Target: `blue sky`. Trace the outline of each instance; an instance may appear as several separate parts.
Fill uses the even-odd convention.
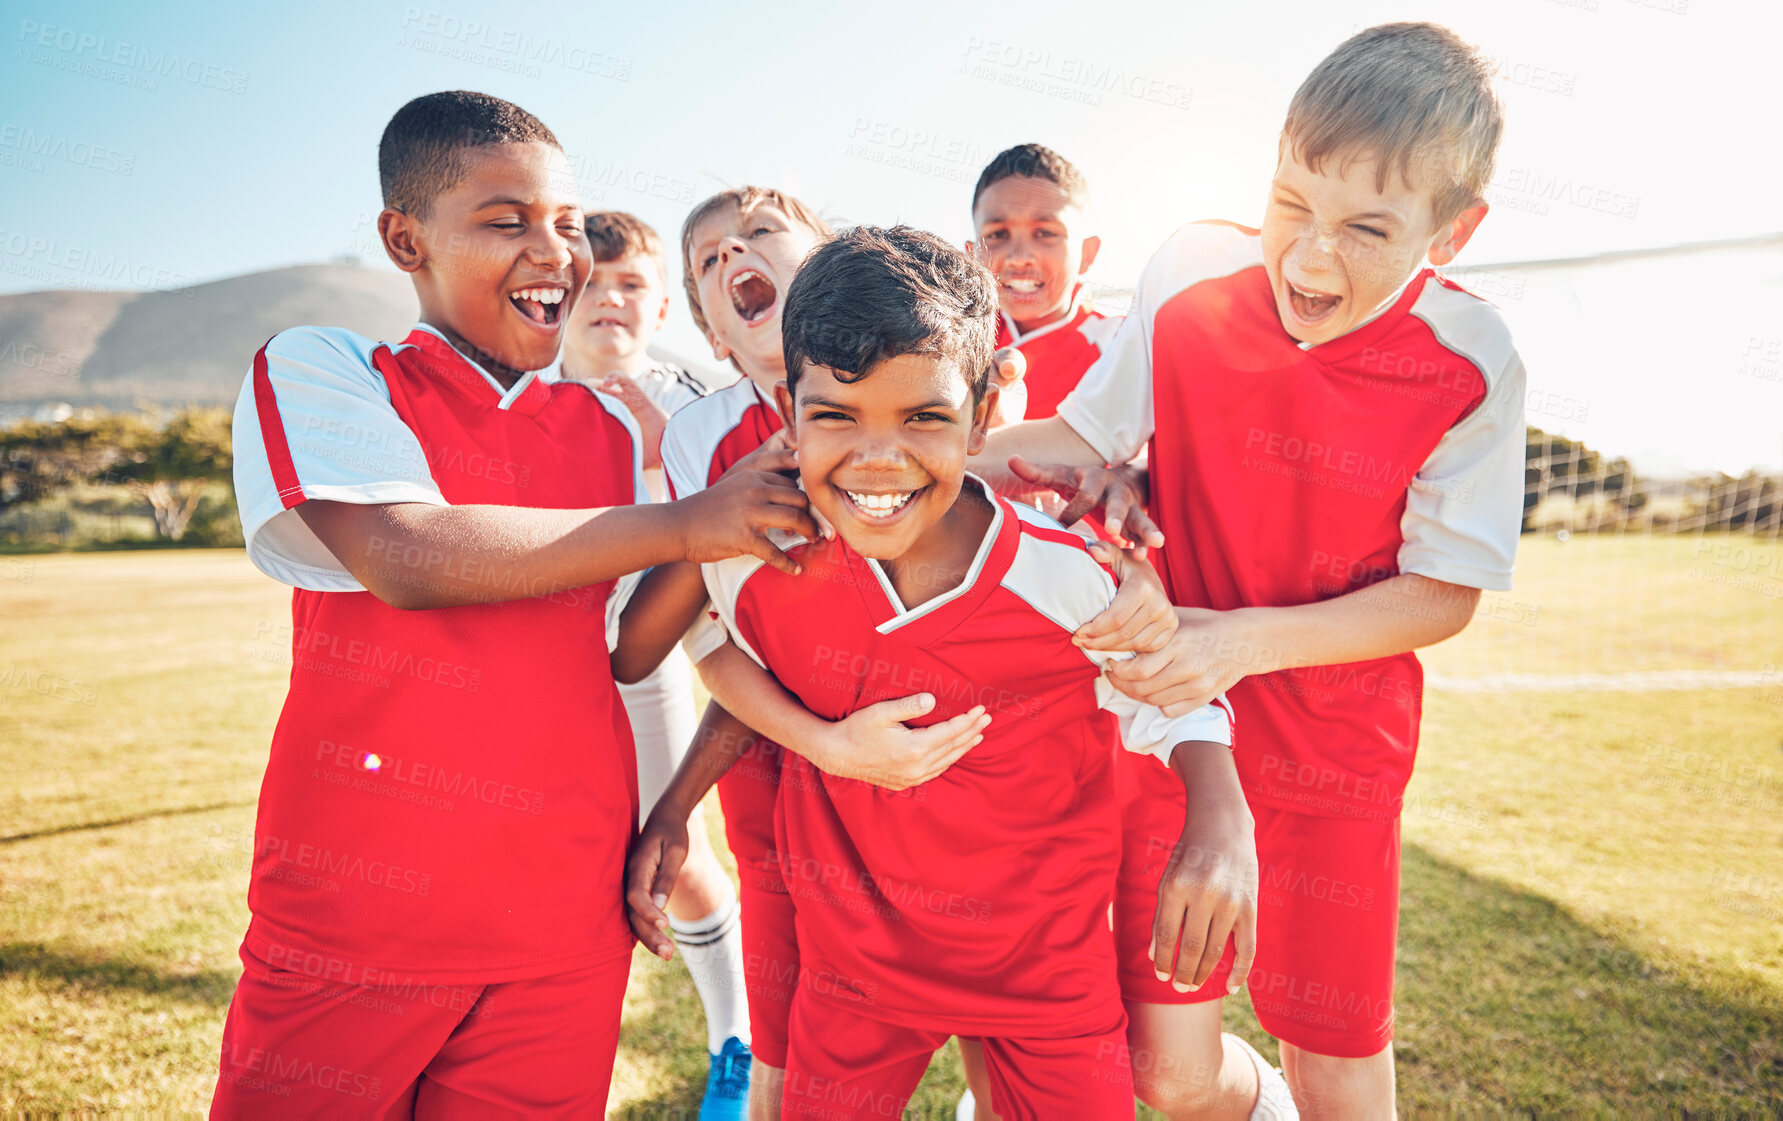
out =
[[[1470,3],[1058,4],[909,3],[852,8],[826,3],[591,6],[529,4],[52,4],[26,0],[0,17],[0,292],[50,287],[168,287],[348,253],[377,262],[375,144],[389,114],[412,95],[443,88],[478,88],[516,101],[548,121],[571,154],[588,204],[634,210],[672,236],[689,204],[721,186],[754,181],[790,189],[838,220],[905,221],[964,239],[972,181],[987,158],[1008,144],[1034,139],[1060,149],[1089,175],[1105,247],[1094,280],[1128,286],[1152,249],[1181,221],[1211,217],[1257,219],[1282,113],[1297,81],[1352,30],[1394,18],[1434,18],[1481,44],[1503,66],[1510,122],[1489,218],[1461,264],[1543,258],[1760,233],[1783,228],[1773,200],[1783,176],[1783,147],[1775,141],[1777,5],[1721,0],[1476,0]],[[1783,437],[1753,429],[1745,439],[1675,449],[1680,466],[1783,463]],[[1761,374],[1730,377],[1718,400],[1721,418],[1783,403],[1783,380]],[[1693,318],[1669,293],[1631,285],[1617,323]],[[1757,345],[1783,330],[1770,302],[1755,302],[1711,349]],[[1574,435],[1667,445],[1664,414],[1653,411],[1628,432],[1575,426]],[[1532,384],[1566,389],[1568,373],[1530,363]],[[678,307],[670,341],[698,345]],[[1718,272],[1679,285],[1700,300]],[[1522,307],[1511,317],[1555,315],[1562,309]]]

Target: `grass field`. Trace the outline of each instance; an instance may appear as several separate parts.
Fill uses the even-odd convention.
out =
[[[1759,672],[1758,685],[1665,691],[1437,692],[1429,698],[1423,751],[1406,809],[1397,1048],[1402,1104],[1411,1110],[1628,1113],[1783,1110],[1783,650],[1783,551],[1739,538],[1584,538],[1526,541],[1515,592],[1489,598],[1472,629],[1426,658],[1439,681],[1494,675],[1650,671]],[[254,799],[288,664],[288,596],[232,551],[0,557],[0,1110],[200,1110],[207,1103],[242,930]],[[612,1106],[619,1116],[675,1116],[696,1104],[705,1066],[699,1010],[682,966],[636,958]],[[935,1064],[912,1106],[913,1115],[948,1117],[961,1084],[951,1050]],[[1230,1026],[1274,1054],[1241,1000],[1228,1002]]]

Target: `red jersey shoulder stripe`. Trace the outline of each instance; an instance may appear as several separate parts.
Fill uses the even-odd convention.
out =
[[[266,352],[270,339],[256,353],[253,368],[255,405],[264,448],[281,503],[285,509],[290,509],[304,501],[302,486],[297,475],[268,371]]]

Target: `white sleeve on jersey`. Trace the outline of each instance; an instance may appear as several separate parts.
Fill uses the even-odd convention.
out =
[[[1068,632],[1073,632],[1099,614],[1115,598],[1115,580],[1082,546],[1024,536],[1002,585]],[[1189,741],[1209,741],[1232,745],[1232,712],[1223,694],[1208,705],[1180,717],[1169,717],[1156,707],[1116,691],[1104,676],[1099,676],[1095,685],[1099,706],[1117,716],[1126,750],[1156,756],[1167,765],[1176,744]],[[1058,523],[1043,513],[1012,503],[1021,519],[1064,532]],[[1086,658],[1100,668],[1111,661],[1131,658],[1132,653],[1083,651]]]
[[[1442,286],[1432,280],[1411,311],[1425,321],[1445,346],[1473,363],[1485,379],[1487,394],[1477,408],[1447,432],[1412,480],[1401,525],[1403,542],[1398,555],[1399,571],[1484,590],[1509,590],[1520,532],[1525,488],[1525,370],[1501,318],[1493,307],[1473,295]]]
[[[648,488],[643,466],[642,433],[635,419],[622,401],[615,397],[597,391],[583,383],[576,383],[584,385],[609,414],[617,419],[627,431],[632,451],[633,503],[639,505],[652,503],[654,499]],[[616,648],[619,631],[619,618],[645,572],[634,572],[619,578],[607,601],[606,630],[609,653]]]
[[[737,394],[720,391],[692,400],[672,414],[662,437],[660,455],[673,498],[683,499],[706,489],[717,442],[736,424],[738,411],[754,400],[751,396],[739,401]],[[725,644],[725,633],[709,617],[702,615],[690,628],[682,643],[683,650],[695,665]]]
[[[246,376],[233,416],[234,484],[249,557],[265,574],[296,587],[325,591],[362,591],[362,586],[308,528],[294,509],[298,501],[316,499],[364,504],[411,502],[446,505],[431,475],[421,443],[393,407],[384,379],[372,366],[371,355],[377,344],[345,329],[300,327],[277,334],[264,348],[267,383],[257,391],[254,370]],[[281,437],[288,449],[296,480],[275,481],[268,439],[275,447]],[[261,405],[277,416],[280,433],[262,432]],[[272,400],[263,402],[258,395],[269,392]]]
[[[683,641],[683,646],[696,664],[723,645],[727,638],[765,670],[765,662],[740,632],[736,617],[737,604],[746,581],[766,563],[755,556],[739,556],[701,566],[714,618],[706,620],[704,629],[696,625]],[[776,530],[769,533],[770,540],[784,551],[804,542],[805,538]],[[696,634],[702,638],[697,654],[694,644]]]
[[[1150,267],[1136,292],[1134,306],[1111,338],[1102,344],[1099,357],[1057,407],[1057,414],[1108,463],[1125,463],[1145,447],[1155,429],[1150,361],[1152,310],[1147,305]]]
[[[706,456],[701,456],[701,428],[685,408],[671,415],[669,423],[665,427],[660,446],[660,456],[673,498],[684,498],[705,489],[710,468],[710,449],[706,449]]]
[[[1108,463],[1126,463],[1142,452],[1155,430],[1152,372],[1152,333],[1158,309],[1180,292],[1200,281],[1228,275],[1261,262],[1256,237],[1224,224],[1193,223],[1182,227],[1152,256],[1139,280],[1133,303],[1112,339],[1101,344],[1101,355],[1060,404],[1056,413]]]

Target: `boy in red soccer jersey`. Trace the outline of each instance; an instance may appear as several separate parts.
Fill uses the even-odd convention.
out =
[[[976,239],[967,246],[997,276],[1000,311],[997,346],[1014,346],[1025,358],[1026,416],[1031,419],[1049,417],[1113,337],[1122,319],[1096,311],[1084,291],[1082,280],[1099,254],[1100,238],[1091,233],[1088,184],[1076,167],[1053,150],[1031,142],[1002,151],[984,168],[974,190],[972,213]]]
[[[788,379],[776,392],[807,493],[839,537],[792,549],[805,575],[780,582],[758,566],[708,566],[706,581],[732,640],[818,716],[833,720],[914,688],[928,690],[938,716],[987,708],[998,714],[979,745],[935,779],[903,793],[822,773],[799,755],[786,755],[776,814],[779,867],[796,907],[800,979],[792,1008],[784,1105],[787,1114],[899,1112],[935,1049],[954,1033],[984,1040],[996,1105],[1009,1116],[1109,1116],[1131,1108],[1131,1079],[1108,919],[1120,843],[1113,766],[1118,739],[1168,758],[1194,799],[1183,851],[1237,851],[1250,826],[1224,745],[1231,735],[1224,710],[1212,705],[1175,719],[1113,693],[1099,673],[1110,656],[1086,651],[1072,636],[1114,598],[1114,582],[1078,539],[1042,515],[997,499],[962,471],[967,453],[981,446],[997,392],[990,383],[995,297],[989,272],[928,233],[861,227],[816,250],[791,286],[784,330]],[[1199,959],[1201,943],[1245,924],[1250,883],[1230,868],[1228,881],[1195,886],[1170,875],[1156,913],[1159,939]],[[635,927],[652,946],[661,941],[657,898],[674,876],[666,864],[655,878],[634,857],[630,885]],[[709,783],[685,765],[661,804],[691,804]],[[683,830],[677,812],[658,809],[639,844]]]
[[[1423,266],[1449,264],[1481,223],[1502,121],[1490,59],[1434,24],[1391,24],[1359,32],[1318,65],[1293,97],[1261,231],[1221,223],[1185,226],[1152,258],[1116,343],[1051,418],[994,434],[982,469],[1013,488],[1023,485],[998,468],[1013,453],[1090,472],[1148,449],[1152,525],[1135,513],[1127,533],[1163,545],[1161,566],[1182,619],[1169,648],[1111,668],[1117,686],[1173,711],[1227,689],[1247,722],[1236,756],[1254,816],[1261,873],[1257,952],[1248,987],[1261,1024],[1280,1040],[1285,1074],[1305,1114],[1388,1117],[1394,1109],[1392,989],[1398,911],[1399,815],[1418,740],[1423,677],[1414,650],[1458,633],[1472,616],[1481,590],[1509,589],[1523,492],[1523,368],[1496,309]],[[1215,999],[1134,1017],[1133,1045],[1184,1076],[1155,1079],[1147,1099],[1174,1115],[1240,1116],[1258,1094],[1253,1060],[1220,1031]],[[1171,974],[1168,950],[1158,947],[1155,965]],[[1167,828],[1145,825],[1166,845]]]
[[[670,581],[699,561],[751,550],[790,565],[764,535],[769,527],[817,532],[796,489],[783,478],[745,469],[685,503],[646,505],[637,428],[621,404],[555,373],[561,334],[591,269],[581,209],[558,141],[537,118],[501,99],[460,91],[419,97],[396,112],[380,140],[381,236],[391,260],[414,279],[422,320],[401,344],[379,344],[340,329],[305,327],[279,333],[256,356],[235,413],[235,481],[250,559],[294,588],[294,666],[260,795],[242,977],[228,1012],[212,1114],[222,1116],[596,1114],[604,1110],[632,946],[619,877],[637,816],[632,740],[612,680],[644,676],[691,621]],[[609,664],[606,618],[615,580],[658,564],[623,619]]]
[[[912,696],[872,706],[835,727],[760,689],[759,670],[724,645],[722,631],[705,624],[686,643],[713,695],[696,739],[726,743],[744,757],[718,782],[728,841],[739,867],[752,1056],[751,1097],[757,1116],[777,1116],[787,1020],[799,967],[790,902],[779,872],[772,818],[779,778],[781,746],[772,735],[759,737],[725,708],[748,709],[755,724],[793,746],[826,773],[853,776],[898,790],[936,776],[974,742],[985,718],[973,711],[914,733],[899,722],[926,714],[934,702]],[[780,333],[784,296],[807,252],[833,235],[829,226],[799,199],[774,189],[746,186],[719,193],[693,208],[681,231],[684,279],[691,312],[720,360],[728,359],[745,377],[675,413],[664,430],[661,457],[671,491],[679,497],[697,492],[749,457],[765,468],[791,467],[792,461],[776,440],[784,425],[771,393],[785,375]],[[1085,631],[1109,649],[1124,643],[1142,649],[1148,607],[1141,596],[1124,595],[1114,611]],[[1019,376],[1005,355],[998,377],[1005,382]]]

